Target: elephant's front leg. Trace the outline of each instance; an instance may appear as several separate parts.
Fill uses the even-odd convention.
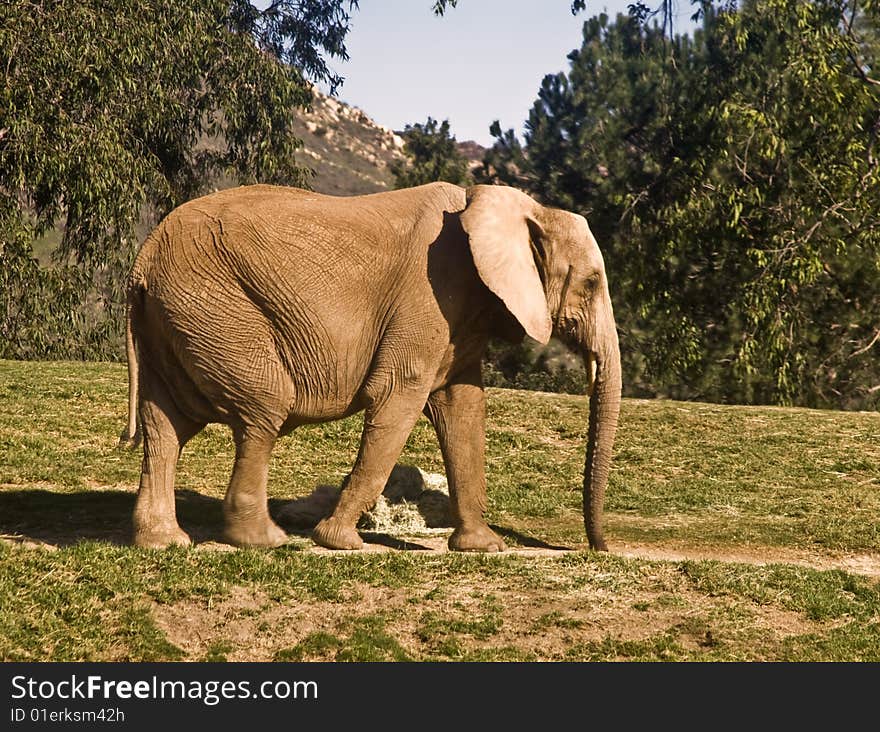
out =
[[[393,394],[380,403],[366,409],[363,433],[359,453],[346,485],[343,489],[333,514],[319,523],[314,529],[313,540],[318,544],[327,548],[353,550],[363,547],[363,542],[356,529],[357,522],[365,511],[372,508],[382,491],[427,398],[427,389]]]
[[[506,550],[506,546],[502,539],[490,529],[484,518],[486,506],[485,453],[485,397],[478,365],[462,377],[459,381],[431,394],[426,405],[426,412],[435,427],[443,456],[449,485],[455,529],[449,540],[449,548],[458,551],[479,551],[494,552]]]

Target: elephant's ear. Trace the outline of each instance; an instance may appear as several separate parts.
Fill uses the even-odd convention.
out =
[[[535,263],[530,238],[529,222],[537,226],[534,215],[538,205],[524,193],[506,186],[477,185],[467,189],[467,205],[461,216],[461,223],[469,238],[471,251],[479,276],[492,292],[500,298],[528,335],[541,343],[548,343],[552,328],[551,319],[542,282]]]

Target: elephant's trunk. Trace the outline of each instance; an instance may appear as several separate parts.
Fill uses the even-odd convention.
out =
[[[583,506],[585,527],[591,548],[600,551],[607,551],[603,528],[603,507],[621,401],[621,372],[619,347],[616,332],[612,326],[612,333],[599,348],[588,353],[585,359],[588,376],[595,364],[595,379],[591,385],[589,426],[583,480]]]

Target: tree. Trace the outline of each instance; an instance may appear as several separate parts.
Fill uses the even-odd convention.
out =
[[[0,61],[6,72],[0,95],[0,266],[4,295],[0,300],[0,357],[56,357],[113,356],[120,338],[121,282],[135,247],[138,222],[151,210],[153,220],[201,191],[220,174],[241,182],[308,183],[308,170],[295,164],[295,152],[300,144],[292,132],[293,113],[312,99],[308,79],[338,84],[340,80],[328,67],[325,57],[347,58],[344,41],[356,0],[278,0],[262,10],[246,0],[195,0],[186,4],[169,0],[11,0],[0,5]],[[54,269],[50,274],[35,261],[30,243],[57,230],[60,238],[53,251]]]
[[[396,188],[404,188],[436,181],[444,181],[467,186],[471,181],[466,158],[458,150],[455,137],[450,134],[450,126],[447,119],[440,123],[429,116],[425,124],[406,125],[403,135],[406,160],[394,162],[390,169],[394,176]]]
[[[496,144],[486,160],[483,178],[522,185],[546,202],[586,213],[605,252],[621,328],[627,380],[632,391],[705,399],[867,407],[878,403],[880,375],[869,352],[880,340],[880,275],[878,271],[880,190],[876,136],[880,133],[880,83],[872,76],[878,60],[868,29],[878,29],[878,5],[825,1],[749,0],[737,8],[702,3],[703,27],[692,37],[668,38],[661,29],[621,16],[612,24],[604,15],[586,22],[583,47],[570,55],[570,73],[546,77],[528,121],[524,144],[494,125]]]

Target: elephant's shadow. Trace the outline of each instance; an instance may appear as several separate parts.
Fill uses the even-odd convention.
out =
[[[132,516],[136,495],[135,491],[115,490],[91,490],[66,493],[37,489],[0,491],[0,539],[24,543],[28,542],[63,547],[86,541],[98,541],[122,546],[131,544]],[[179,523],[196,544],[213,541],[222,541],[222,500],[185,489],[176,491],[176,504]],[[430,548],[414,541],[384,533],[362,532],[368,542],[399,550],[426,550]],[[510,529],[493,525],[493,529],[505,538],[521,546],[554,549],[567,549],[548,544]],[[277,519],[283,508],[291,502],[287,499],[269,499],[270,514]],[[310,537],[311,526],[292,528],[288,525],[286,529],[291,536]]]
[[[100,541],[118,545],[131,544],[132,528],[132,516],[136,495],[135,491],[113,490],[89,490],[66,493],[43,490],[2,490],[0,494],[0,535],[7,540],[66,546],[85,541]],[[190,490],[179,490],[176,499],[179,523],[195,542],[217,540],[222,523],[222,501]]]
[[[89,490],[66,493],[36,489],[32,490],[0,490],[0,537],[8,540],[62,546],[69,546],[82,541],[99,541],[117,545],[130,545],[132,535],[132,516],[137,492],[121,490]],[[176,491],[176,505],[178,521],[196,544],[210,541],[222,541],[222,500],[187,489]],[[281,499],[269,499],[270,512],[274,517],[289,501]],[[292,536],[309,536],[310,527],[295,530],[287,529]]]

